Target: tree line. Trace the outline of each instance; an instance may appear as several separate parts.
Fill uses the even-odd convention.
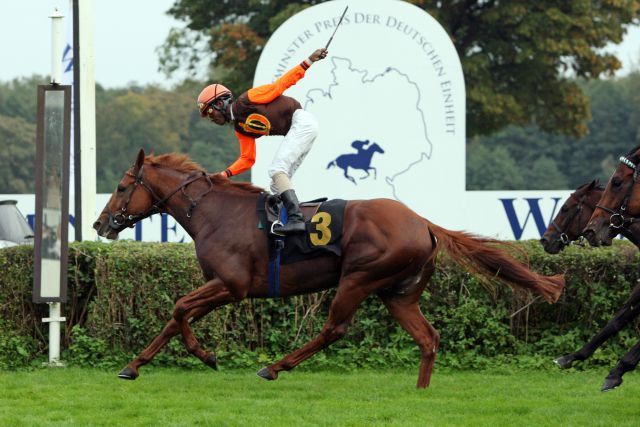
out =
[[[606,181],[616,165],[618,157],[640,143],[640,72],[634,72],[623,78],[577,82],[590,100],[592,119],[587,123],[588,133],[582,138],[547,133],[534,125],[523,127],[512,125],[492,135],[469,137],[467,141],[467,190],[570,189],[596,178]],[[238,156],[238,146],[231,128],[212,125],[198,115],[194,98],[205,83],[199,82],[186,82],[170,90],[151,85],[109,89],[98,86],[96,92],[96,118],[97,182],[98,192],[111,193],[141,146],[147,152],[164,153],[173,151],[187,153],[207,170],[213,172],[225,169]],[[0,145],[0,193],[34,193],[35,179],[36,86],[49,80],[44,76],[34,76],[0,83]],[[249,180],[248,174],[237,179]]]
[[[592,118],[587,124],[589,133],[581,139],[546,133],[534,126],[522,127],[511,126],[491,136],[471,138],[467,142],[467,190],[530,189],[572,189],[593,179],[606,182],[616,166],[619,158],[640,143],[640,72],[634,72],[623,78],[591,81],[581,84],[590,101]]]
[[[232,130],[225,127],[213,126],[199,116],[195,103],[195,97],[204,83],[186,82],[169,91],[156,86],[132,86],[115,89],[106,89],[98,85],[96,89],[96,129],[97,191],[103,193],[111,193],[126,170],[132,163],[139,148],[144,148],[147,153],[185,152],[207,170],[214,172],[224,170],[238,155],[238,145]],[[35,75],[28,78],[15,79],[9,82],[0,82],[0,143],[4,149],[0,151],[0,193],[34,193],[35,178],[36,96],[37,85],[50,81],[44,76]]]

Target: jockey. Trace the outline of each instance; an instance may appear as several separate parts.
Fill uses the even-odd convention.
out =
[[[326,57],[328,50],[320,48],[316,50],[306,59],[271,84],[255,87],[243,93],[235,101],[230,90],[219,84],[212,84],[203,89],[197,100],[199,110],[202,117],[209,117],[215,124],[222,125],[232,121],[240,146],[240,156],[232,165],[218,175],[225,178],[242,173],[254,166],[256,153],[255,139],[265,135],[285,135],[267,172],[271,180],[271,191],[275,194],[279,194],[288,214],[288,223],[276,230],[284,234],[290,234],[307,231],[296,194],[292,186],[291,178],[309,151],[318,133],[318,123],[312,114],[302,109],[301,104],[295,99],[282,95],[285,90],[304,77],[306,71],[312,63]]]

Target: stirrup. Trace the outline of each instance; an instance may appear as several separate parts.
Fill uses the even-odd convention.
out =
[[[307,231],[306,225],[304,221],[290,221],[283,225],[282,230],[278,230],[286,236],[304,233],[308,232]]]
[[[273,234],[278,236],[285,237],[285,234],[280,231],[278,231],[277,232],[276,227],[282,227],[285,225],[279,220],[277,220],[272,223],[270,231]]]

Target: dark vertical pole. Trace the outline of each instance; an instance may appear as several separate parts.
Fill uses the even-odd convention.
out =
[[[79,0],[73,0],[73,72],[74,76],[73,87],[73,97],[74,113],[73,117],[74,135],[74,195],[74,202],[75,208],[74,215],[75,241],[82,241],[82,194],[81,190],[82,174],[81,161],[80,104],[80,73],[79,60],[80,56],[79,17]]]

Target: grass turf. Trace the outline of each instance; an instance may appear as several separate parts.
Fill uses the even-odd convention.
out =
[[[640,425],[640,374],[628,373],[621,388],[605,393],[599,391],[607,369],[583,371],[526,371],[503,369],[478,372],[436,371],[428,390],[415,389],[416,372],[366,371],[344,372],[298,372],[282,373],[277,381],[269,382],[260,379],[251,371],[213,371],[165,369],[146,367],[136,381],[118,380],[116,372],[73,368],[57,368],[14,372],[0,371],[0,426],[124,425],[145,426],[167,425],[184,426],[208,425],[217,426],[302,426],[311,425],[346,426],[396,425],[400,426],[455,425],[533,425],[540,426],[597,425]]]

